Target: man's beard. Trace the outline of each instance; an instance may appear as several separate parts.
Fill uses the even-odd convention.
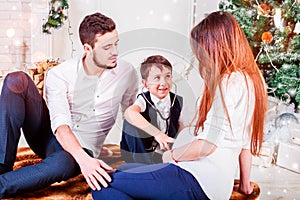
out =
[[[99,64],[101,63],[97,61],[99,60],[95,59],[97,58],[94,53],[93,57],[93,61],[96,66],[100,68],[107,69],[112,69],[116,67],[117,66],[117,62],[114,66],[110,66]]]

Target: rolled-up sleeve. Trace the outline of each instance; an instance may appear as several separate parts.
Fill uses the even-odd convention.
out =
[[[67,125],[71,128],[71,116],[70,109],[68,101],[67,93],[69,92],[68,89],[67,85],[68,85],[67,81],[63,78],[61,74],[57,73],[56,72],[54,67],[52,70],[48,71],[46,80],[45,85],[45,96],[47,104],[49,109],[51,122],[51,127],[54,133],[58,127],[62,125]]]

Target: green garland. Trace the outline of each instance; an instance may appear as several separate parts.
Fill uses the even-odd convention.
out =
[[[42,25],[43,33],[51,34],[51,29],[53,28],[57,29],[61,27],[64,23],[64,22],[67,18],[67,17],[64,12],[64,10],[68,9],[69,7],[68,1],[66,0],[51,0],[49,4],[50,4],[50,8],[48,18],[46,22]]]

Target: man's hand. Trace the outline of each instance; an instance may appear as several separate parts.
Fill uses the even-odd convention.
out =
[[[106,164],[106,163],[101,160],[96,159],[91,157],[86,158],[86,159],[79,163],[81,170],[82,173],[91,189],[96,190],[101,190],[101,185],[104,187],[108,187],[108,186],[107,182],[111,182],[111,178],[108,173],[110,173],[115,170]]]
[[[159,143],[161,149],[165,150],[169,150],[170,148],[170,143],[174,143],[175,139],[167,136],[167,135],[162,132],[160,132],[154,136],[156,141]]]
[[[102,161],[91,157],[85,152],[77,139],[68,125],[62,125],[57,128],[55,134],[57,139],[64,149],[71,154],[79,165],[82,173],[91,189],[96,190],[100,190],[101,188],[100,184],[105,187],[109,185],[106,183],[111,181],[111,177],[107,173],[111,173],[115,170]]]

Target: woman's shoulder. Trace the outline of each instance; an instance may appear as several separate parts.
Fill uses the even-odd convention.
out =
[[[223,89],[230,89],[228,90],[235,89],[240,89],[238,90],[248,89],[248,86],[252,85],[252,81],[248,75],[242,72],[238,71],[234,72],[230,73],[232,74],[227,75],[226,74],[222,80],[222,85]]]
[[[227,74],[224,76],[224,80],[226,80],[226,81],[234,83],[235,82],[243,82],[247,76],[246,74],[240,71],[235,71],[229,74]]]
[[[225,102],[229,102],[233,104],[237,104],[241,102],[242,98],[246,100],[249,94],[253,94],[254,92],[253,83],[249,76],[248,75],[241,72],[234,72],[229,76],[225,77],[222,83],[222,90],[225,100]]]

